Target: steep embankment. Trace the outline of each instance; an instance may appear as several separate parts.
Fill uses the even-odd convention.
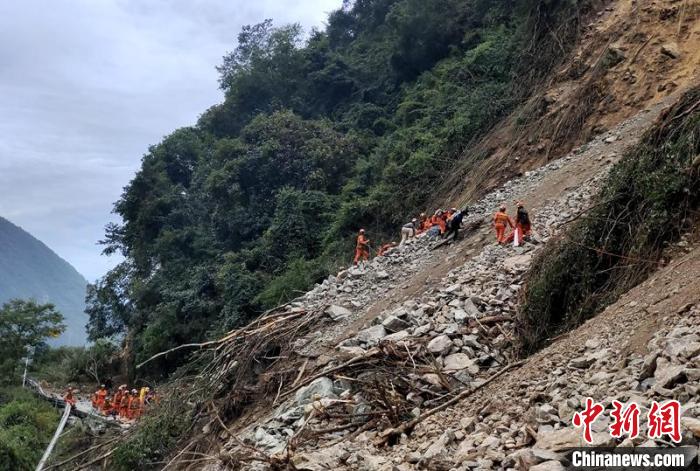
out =
[[[503,185],[474,204],[467,225],[474,228],[461,243],[431,251],[432,242],[423,237],[362,269],[350,269],[330,278],[308,294],[217,342],[217,353],[205,371],[221,407],[212,422],[202,422],[204,434],[188,442],[187,449],[199,453],[217,453],[222,466],[254,469],[293,463],[296,469],[388,469],[400,463],[401,469],[449,469],[455,466],[480,469],[509,468],[554,457],[546,451],[528,451],[536,438],[538,447],[548,449],[548,441],[572,436],[573,432],[559,431],[568,417],[558,409],[568,398],[560,381],[553,383],[558,395],[552,400],[540,399],[553,375],[566,377],[583,395],[590,385],[620,386],[604,369],[591,380],[577,374],[595,361],[616,366],[606,350],[592,352],[581,360],[577,342],[561,342],[568,353],[547,370],[536,362],[553,358],[541,352],[523,365],[515,359],[513,322],[524,273],[543,244],[515,248],[495,246],[487,221],[495,204],[525,196],[534,216],[534,228],[543,243],[590,207],[609,169],[658,117],[666,102],[643,112],[561,159]],[[523,398],[531,399],[513,384],[525,385],[533,380],[532,393],[548,415],[561,414],[556,420],[547,415],[538,430],[529,424],[529,408],[523,408]],[[621,335],[620,329],[596,329],[602,338],[590,348],[608,344],[603,333]],[[639,363],[633,358],[625,374],[633,374]],[[485,422],[473,417],[475,413],[495,415]],[[669,372],[662,361],[659,376]],[[579,407],[572,400],[566,411]],[[519,399],[508,404],[509,394]],[[530,369],[539,373],[529,380]]]
[[[624,0],[608,3],[582,29],[581,39],[562,67],[551,75],[548,82],[525,104],[505,119],[488,135],[476,145],[466,150],[461,161],[463,168],[458,167],[444,183],[439,195],[451,201],[467,201],[500,184],[503,180],[567,154],[571,149],[588,141],[643,110],[661,102],[676,91],[688,89],[700,72],[700,1],[661,0],[650,2]],[[483,154],[489,157],[473,167]]]
[[[58,343],[70,345],[83,345],[86,337],[85,328],[87,317],[84,312],[86,280],[69,263],[62,259],[43,243],[5,219],[0,218],[0,303],[16,298],[27,299],[32,298],[42,303],[47,302],[53,303],[64,316],[67,328],[64,334],[58,339]]]

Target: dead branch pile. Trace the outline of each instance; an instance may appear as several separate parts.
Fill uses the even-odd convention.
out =
[[[317,325],[324,309],[311,312],[299,308],[268,313],[246,326],[231,332],[217,341],[216,345],[202,355],[212,356],[200,375],[210,387],[217,397],[226,396],[226,405],[222,411],[224,419],[230,419],[238,414],[241,408],[255,399],[266,398],[276,398],[283,390],[284,385],[290,385],[295,375],[299,374],[301,358],[292,354],[294,341],[308,333],[312,326]]]

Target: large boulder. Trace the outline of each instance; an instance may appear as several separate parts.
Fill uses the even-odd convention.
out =
[[[351,315],[351,311],[344,307],[336,305],[331,305],[324,311],[332,320],[337,321],[341,319],[345,318]]]
[[[356,337],[360,342],[369,345],[374,345],[378,344],[380,340],[384,338],[387,334],[385,327],[382,325],[376,325],[358,332]]]
[[[309,385],[299,389],[295,395],[295,401],[297,405],[304,405],[312,402],[315,400],[323,398],[335,398],[337,397],[334,391],[334,383],[330,378],[322,377],[311,382]]]
[[[382,324],[387,331],[394,333],[406,329],[411,325],[409,323],[393,315],[389,315],[382,323]]]

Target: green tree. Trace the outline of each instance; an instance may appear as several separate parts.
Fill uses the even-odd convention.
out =
[[[0,366],[0,376],[5,383],[12,383],[16,381],[16,375],[20,367],[20,360],[28,354],[28,348],[44,344],[46,339],[59,336],[66,327],[62,324],[63,316],[50,304],[39,304],[34,301],[11,300],[0,307]]]

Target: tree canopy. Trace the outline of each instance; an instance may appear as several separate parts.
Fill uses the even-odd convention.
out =
[[[29,348],[43,345],[48,338],[57,338],[65,328],[62,315],[56,310],[52,304],[39,304],[34,301],[12,300],[0,306],[0,360],[0,382],[5,383],[15,382],[17,378],[16,374],[21,367],[20,360],[28,354]]]

